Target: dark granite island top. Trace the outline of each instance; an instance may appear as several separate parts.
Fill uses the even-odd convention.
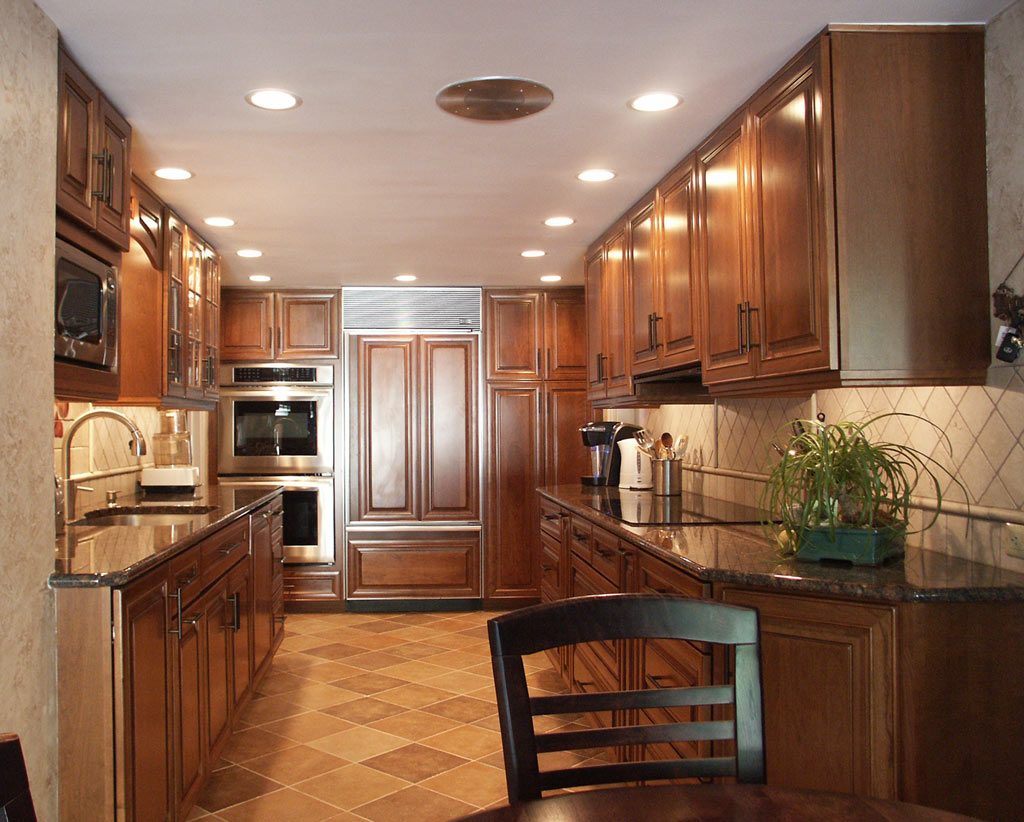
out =
[[[163,513],[173,513],[179,506],[212,506],[211,511],[194,515],[189,519],[174,524],[156,525],[130,525],[70,526],[56,539],[55,570],[49,579],[49,587],[117,587],[125,584],[217,531],[224,526],[260,507],[281,493],[281,489],[264,489],[228,488],[214,485],[197,488],[195,495],[169,495],[123,498],[111,512],[139,505]]]
[[[730,502],[691,495],[683,496],[683,507],[695,514],[685,525],[630,525],[602,511],[611,510],[607,500],[618,495],[618,488],[588,488],[580,485],[566,484],[538,488],[539,494],[709,583],[727,583],[785,591],[821,594],[882,601],[1024,601],[1024,575],[908,544],[904,558],[879,567],[859,567],[838,563],[819,563],[780,558],[760,524],[739,524],[753,510]]]

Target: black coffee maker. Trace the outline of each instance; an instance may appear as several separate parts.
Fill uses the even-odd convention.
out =
[[[619,481],[620,465],[620,451],[617,444],[620,440],[634,438],[641,427],[628,423],[616,421],[597,421],[587,423],[579,429],[584,445],[589,448],[591,459],[591,474],[580,478],[584,486],[617,486]]]

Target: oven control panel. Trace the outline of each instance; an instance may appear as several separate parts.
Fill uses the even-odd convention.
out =
[[[223,367],[221,384],[226,386],[255,385],[333,385],[333,366],[314,366],[275,364],[262,365],[231,366]]]

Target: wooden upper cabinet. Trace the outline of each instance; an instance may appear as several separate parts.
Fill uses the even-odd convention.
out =
[[[834,275],[834,254],[831,247],[832,166],[829,85],[823,82],[822,46],[816,42],[784,73],[755,97],[749,107],[750,151],[750,207],[753,243],[751,304],[754,315],[752,326],[757,343],[758,373],[762,375],[803,372],[829,368],[829,288]]]
[[[222,296],[221,315],[221,355],[224,360],[239,361],[263,361],[272,359],[274,354],[273,337],[273,293],[244,289],[225,289]]]
[[[165,310],[163,318],[167,351],[165,375],[165,395],[184,398],[186,379],[186,272],[185,257],[187,228],[182,220],[166,208],[164,214],[165,238]]]
[[[204,302],[203,314],[204,330],[204,347],[202,381],[205,398],[214,399],[219,398],[218,377],[217,372],[220,359],[220,335],[221,263],[219,255],[211,248],[207,246],[204,250],[203,267],[204,288],[203,292]]]
[[[747,210],[744,203],[745,141],[744,113],[740,112],[730,119],[697,150],[696,160],[700,221],[699,251],[703,305],[702,369],[705,382],[739,379],[754,376],[755,367],[750,337],[751,305],[748,297],[749,265],[746,224]]]
[[[658,347],[659,367],[665,368],[692,365],[699,362],[699,295],[697,271],[698,264],[696,241],[697,234],[696,185],[692,156],[673,172],[659,188],[659,227],[661,239],[660,271],[657,279],[655,331],[655,342]]]
[[[338,296],[336,292],[309,292],[299,291],[277,292],[242,289],[225,289],[221,295],[220,318],[222,335],[220,357],[224,361],[259,361],[334,358],[338,356]]]
[[[657,263],[655,202],[653,196],[641,205],[628,219],[628,231],[626,245],[625,276],[631,319],[631,332],[628,352],[633,373],[641,373],[657,369],[658,350],[655,338],[655,326],[657,314],[656,297],[656,275]]]
[[[58,109],[56,205],[58,209],[118,248],[128,251],[130,206],[129,193],[131,139],[131,126],[102,95],[98,88],[74,62],[61,44],[58,50]]]
[[[477,337],[465,335],[428,335],[419,340],[420,358],[421,431],[420,436],[422,460],[421,468],[422,506],[421,519],[429,521],[480,520],[477,378],[478,368]]]
[[[548,380],[583,379],[587,370],[586,319],[586,307],[583,288],[561,288],[544,291],[544,326],[545,352],[543,377]]]
[[[276,313],[275,324],[277,329],[276,354],[277,359],[337,358],[338,300],[336,293],[280,292],[276,295]]]
[[[607,393],[603,375],[604,371],[604,329],[601,292],[604,263],[604,246],[599,246],[586,257],[584,270],[586,310],[587,340],[587,374],[588,396],[592,399],[603,399]]]
[[[628,396],[631,391],[629,341],[631,332],[626,303],[625,261],[626,247],[625,225],[620,230],[616,231],[606,243],[605,262],[602,270],[601,287],[604,333],[604,366],[603,375],[606,382],[606,397]]]
[[[522,379],[533,380],[542,379],[543,366],[544,329],[543,296],[540,290],[520,291],[486,292],[485,334],[487,341],[487,379]]]
[[[203,241],[190,230],[186,230],[184,259],[185,269],[185,329],[185,395],[187,399],[200,400],[204,397],[203,373],[204,369],[204,274],[203,265],[206,247]]]

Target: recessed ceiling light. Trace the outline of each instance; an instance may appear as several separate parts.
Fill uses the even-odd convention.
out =
[[[639,96],[630,101],[629,106],[636,111],[647,112],[657,112],[669,110],[678,106],[681,100],[679,96],[668,92],[651,92]]]
[[[219,227],[230,227],[235,225],[235,221],[233,219],[226,217],[209,217],[204,219],[204,223],[210,226]]]
[[[410,274],[399,274],[394,277],[395,280],[401,282],[412,282],[417,280],[417,276]]]
[[[240,249],[236,252],[238,256],[245,258],[257,258],[262,256],[263,252],[259,250],[255,249],[245,248],[247,249]]]
[[[579,180],[587,182],[604,182],[612,179],[616,176],[613,171],[606,169],[588,169],[579,173],[577,177]]]
[[[253,282],[258,282],[262,283],[271,281],[271,276],[264,274],[252,274],[254,275],[249,275],[248,279]]]
[[[539,279],[543,282],[557,282],[561,281],[562,277],[556,274],[542,275]]]
[[[166,180],[172,180],[177,181],[190,179],[193,176],[191,172],[183,168],[171,167],[158,168],[153,172],[156,177]]]
[[[548,218],[544,222],[545,225],[551,227],[565,227],[574,224],[574,219],[566,216],[557,216]]]
[[[257,108],[275,111],[288,110],[298,107],[302,102],[300,98],[291,92],[281,89],[265,88],[251,91],[245,95],[246,101]]]
[[[537,258],[545,256],[545,251],[537,249],[529,249],[521,252],[521,256],[527,258]]]

